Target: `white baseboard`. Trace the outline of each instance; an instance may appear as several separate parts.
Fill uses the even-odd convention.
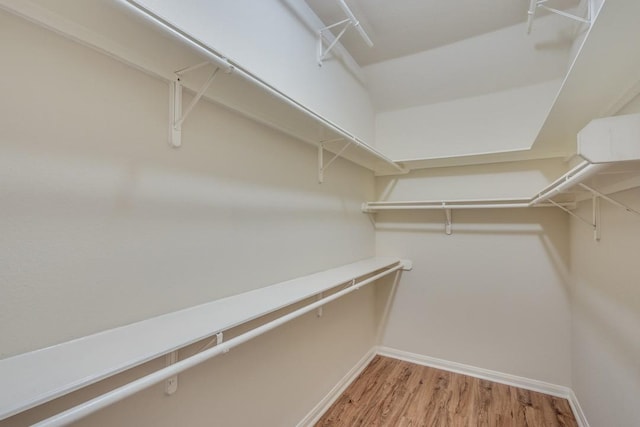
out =
[[[568,387],[476,367],[459,363],[408,352],[382,346],[378,346],[371,349],[328,393],[296,426],[303,427],[313,426],[371,361],[377,355],[389,357],[417,364],[436,368],[487,380],[567,399],[573,412],[579,427],[590,427],[574,392]]]
[[[376,355],[377,348],[373,347],[363,358],[359,360],[355,366],[339,381],[317,405],[297,424],[297,427],[304,427],[313,426],[329,408],[341,395],[346,389],[366,367]]]
[[[376,353],[380,355],[402,360],[417,364],[436,368],[466,375],[516,387],[567,399],[573,412],[579,427],[589,427],[586,417],[579,404],[576,396],[571,388],[522,377],[449,361],[381,346],[377,348]]]
[[[403,351],[386,347],[378,347],[377,354],[418,364],[474,377],[521,388],[528,390],[539,392],[554,396],[568,399],[571,392],[570,388],[527,378],[503,373],[445,360]]]

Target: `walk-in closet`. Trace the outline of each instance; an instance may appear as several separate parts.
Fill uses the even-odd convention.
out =
[[[632,427],[640,425],[640,7],[638,0],[184,0],[0,0],[0,421],[0,427],[109,426],[333,427],[356,426],[521,426]]]

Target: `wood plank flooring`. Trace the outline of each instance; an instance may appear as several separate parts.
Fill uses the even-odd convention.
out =
[[[360,375],[328,410],[318,422],[315,427],[365,426],[422,427],[533,427],[578,426],[567,400],[489,381],[380,356],[376,356]]]

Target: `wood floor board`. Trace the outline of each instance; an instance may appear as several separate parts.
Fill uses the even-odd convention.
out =
[[[578,426],[567,400],[523,389],[377,355],[357,378],[316,423],[317,427],[365,426],[370,427],[572,427]]]

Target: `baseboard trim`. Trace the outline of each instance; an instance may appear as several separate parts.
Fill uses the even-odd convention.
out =
[[[387,347],[378,347],[377,354],[418,364],[432,367],[504,384],[563,398],[569,399],[571,391],[570,388],[527,378],[485,369],[459,363],[403,351]]]
[[[377,348],[373,347],[365,355],[327,394],[297,425],[297,427],[306,427],[313,426],[329,408],[341,395],[346,389],[366,367],[373,359],[377,354]]]
[[[371,349],[327,394],[297,425],[297,427],[306,427],[313,426],[373,359],[377,355],[389,357],[421,365],[449,371],[508,385],[567,399],[573,412],[579,427],[590,427],[585,415],[573,390],[567,387],[527,378],[485,369],[463,364],[382,346],[376,346]]]

